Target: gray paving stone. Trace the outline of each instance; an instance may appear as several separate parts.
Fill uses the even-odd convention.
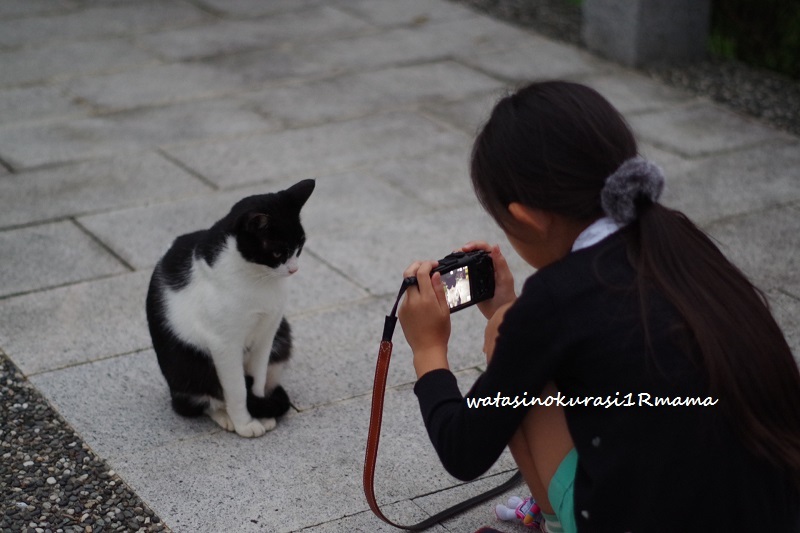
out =
[[[365,300],[311,315],[298,316],[291,319],[296,351],[285,381],[294,405],[301,411],[370,392],[385,317],[391,311],[402,277],[389,272],[385,275],[394,283],[395,296]],[[467,309],[454,314],[451,321],[452,329],[449,347],[449,367],[455,371],[472,369],[486,361],[482,354],[483,338],[486,321],[476,309]],[[398,323],[394,337],[394,351],[388,380],[390,386],[413,383],[416,379],[412,363],[412,355]]]
[[[495,513],[495,505],[500,504],[506,504],[510,496],[529,497],[530,493],[525,485],[521,484],[507,491],[501,495],[490,499],[455,517],[445,521],[442,525],[447,531],[458,532],[470,532],[486,526],[500,529],[502,531],[520,533],[532,531],[518,522],[502,522],[497,519]],[[431,515],[476,495],[502,484],[513,475],[515,469],[469,483],[432,494],[413,499],[414,503]]]
[[[228,433],[218,433],[141,452],[113,463],[114,468],[158,514],[169,517],[169,527],[179,531],[261,531],[265,526],[276,532],[292,531],[319,523],[321,517],[334,519],[367,510],[361,484],[363,451],[369,414],[369,396],[285,417],[272,432],[259,439],[244,439]],[[456,484],[442,469],[425,432],[412,390],[387,391],[383,436],[377,469],[376,491],[381,501],[391,503]],[[488,474],[509,468],[507,455]],[[260,487],[264,490],[242,490],[242,487]],[[91,446],[92,437],[84,435]]]
[[[100,41],[91,41],[51,44],[43,46],[13,51],[0,52],[0,64],[4,65],[0,73],[0,86],[10,86],[73,78],[83,75],[107,71],[117,71],[137,65],[141,65],[153,62],[154,58],[144,51],[133,47],[126,39],[108,39]]]
[[[796,205],[771,209],[721,222],[708,226],[707,230],[720,244],[720,249],[762,289],[781,289],[795,295],[800,295],[800,217],[800,209]]]
[[[146,323],[144,303],[150,272],[137,272],[26,295],[0,301],[0,345],[27,376],[95,360],[148,348],[151,343]]]
[[[688,157],[697,157],[723,151],[730,151],[764,143],[771,140],[789,139],[789,136],[764,126],[752,119],[746,118],[708,103],[692,103],[685,105],[655,112],[635,115],[628,118],[637,136],[655,145]]]
[[[78,116],[86,113],[86,109],[79,105],[63,93],[61,87],[47,86],[36,86],[27,88],[0,90],[0,123],[15,122],[19,121],[68,116]]]
[[[481,53],[518,46],[522,42],[534,39],[532,35],[509,25],[483,17],[467,17],[453,20],[422,25],[414,28],[400,28],[377,34],[313,45],[307,48],[309,54],[325,65],[335,65],[347,70],[360,70],[401,63],[418,62],[462,55],[472,57]]]
[[[199,180],[157,154],[149,152],[141,154],[98,160],[12,175],[0,182],[0,227],[15,225],[107,210],[120,207],[189,196],[208,191],[209,187]],[[130,233],[130,226],[122,231]]]
[[[367,511],[340,519],[311,526],[300,531],[304,532],[325,533],[336,533],[356,531],[367,531],[377,533],[397,533],[397,529],[382,522],[375,517],[371,511]],[[406,501],[380,507],[385,516],[396,523],[403,525],[408,525],[417,523],[429,517],[417,505],[411,505]],[[425,531],[436,533],[446,533],[447,530],[440,525],[436,525]]]
[[[201,0],[200,3],[228,17],[239,17],[249,19],[255,17],[262,17],[268,15],[273,15],[289,11],[298,11],[323,5],[340,3],[338,1],[326,0],[271,0],[267,3],[262,0]]]
[[[365,171],[385,179],[398,189],[430,208],[477,206],[477,200],[473,191],[469,174],[469,166],[470,142],[465,142],[463,147],[441,150],[411,159],[392,159],[380,162]]]
[[[475,16],[474,12],[459,5],[439,0],[358,0],[354,2],[342,2],[342,8],[359,15],[374,24],[382,26],[405,25],[421,25],[431,21],[450,20]]]
[[[138,207],[79,218],[79,222],[130,264],[138,268],[151,268],[177,235],[209,227],[217,220],[223,217],[234,203],[245,196],[281,190],[295,182],[291,179],[208,196],[192,198],[181,201]],[[376,220],[391,220],[403,214],[424,213],[424,207],[414,202],[407,196],[365,173],[360,172],[319,178],[314,193],[302,212],[302,220],[309,240],[308,245],[311,250],[317,240],[335,240],[337,233],[349,228],[369,225]],[[353,209],[353,205],[369,206],[369,208]],[[128,228],[138,228],[132,233]]]
[[[188,3],[143,0],[135,4],[124,5],[99,6],[57,15],[33,17],[15,20],[0,21],[0,45],[9,47],[33,44],[57,40],[66,40],[116,36],[202,21],[208,17],[205,13]]]
[[[166,107],[136,110],[92,117],[0,126],[0,156],[18,168],[27,168],[50,164],[143,151],[165,143],[196,140],[213,137],[226,137],[252,131],[270,131],[280,126],[273,120],[267,119],[238,102],[227,100],[209,101],[184,103]]]
[[[0,5],[0,17],[7,18],[58,13],[68,11],[76,8],[79,4],[73,1],[67,0],[4,0]]]
[[[445,103],[426,104],[424,108],[426,112],[460,129],[469,135],[472,141],[489,117],[495,104],[509,91],[503,90],[497,90],[484,94],[466,98],[460,101]]]
[[[800,199],[800,143],[775,142],[765,146],[741,150],[694,161],[692,167],[676,174],[670,174],[664,198],[664,202],[675,204],[695,221],[704,224],[727,217],[758,211],[786,204]]]
[[[230,92],[242,86],[242,80],[235,75],[221,73],[216,69],[205,65],[193,63],[194,64],[174,64],[149,66],[139,69],[106,75],[82,78],[69,83],[67,89],[69,93],[105,111],[167,104],[199,98],[205,98]]]
[[[289,126],[293,127],[333,120],[340,120],[423,102],[459,99],[476,93],[499,88],[502,83],[452,61],[444,61],[411,66],[391,68],[362,73],[348,74],[324,80],[273,87],[245,96],[247,100],[254,102],[263,113],[282,120]]]
[[[511,43],[501,49],[475,53],[474,47],[467,48],[471,53],[463,55],[462,61],[491,74],[510,80],[519,81],[530,81],[572,77],[609,71],[613,69],[610,63],[605,62],[573,46],[556,42],[533,35],[528,35]]]
[[[500,243],[502,249],[507,251],[511,249],[500,229],[481,209],[474,207],[460,207],[438,210],[422,216],[417,215],[407,216],[389,221],[351,229],[340,233],[335,240],[322,240],[315,243],[313,249],[316,254],[343,271],[356,273],[359,280],[372,294],[379,295],[397,294],[397,276],[401,275],[403,269],[414,261],[425,258],[437,259],[471,240],[481,239]]]
[[[355,17],[329,7],[317,7],[306,10],[282,13],[266,19],[256,20],[215,21],[206,25],[145,34],[137,38],[138,43],[155,52],[161,57],[172,61],[198,58],[254,49],[262,49],[289,42],[306,41],[311,33],[316,41],[322,41],[337,36],[355,33],[371,27]]]
[[[643,75],[628,70],[616,69],[613,74],[593,75],[581,78],[580,82],[597,90],[621,112],[626,115],[641,112],[662,109],[692,99],[691,95],[680,90],[660,84]]]
[[[30,381],[43,393],[58,411],[69,418],[71,426],[84,436],[90,436],[95,452],[110,461],[174,442],[179,442],[222,431],[209,417],[191,419],[178,416],[171,408],[169,389],[160,371],[154,350],[148,350],[36,375]]]
[[[127,271],[123,265],[71,222],[55,223],[0,232],[0,255],[3,259],[3,268],[0,272],[0,297],[28,292]],[[15,354],[7,352],[13,358]]]
[[[330,75],[350,71],[360,71],[458,57],[465,49],[471,52],[466,55],[516,46],[533,37],[529,34],[505,24],[482,17],[471,17],[427,24],[416,27],[401,27],[379,33],[295,46],[291,44],[269,50],[239,54],[212,59],[206,63],[232,75],[242,76],[247,83],[265,83],[287,78]]]
[[[411,113],[393,113],[339,123],[225,141],[166,148],[171,155],[221,187],[225,187],[285,178],[297,179],[330,175],[391,157],[406,158],[464,143],[460,135]]]

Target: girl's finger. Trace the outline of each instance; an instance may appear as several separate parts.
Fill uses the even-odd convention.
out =
[[[442,282],[441,278],[441,274],[437,272],[431,278],[431,282],[437,299],[440,307],[443,311],[446,310],[449,314],[449,306],[445,292],[445,288]]]
[[[480,250],[491,251],[492,247],[488,243],[484,241],[470,241],[462,247],[462,251],[467,252],[475,250]]]
[[[415,276],[419,268],[422,263],[421,261],[416,261],[413,263],[408,267],[406,269],[403,274],[404,278]]]
[[[417,283],[421,295],[427,298],[436,296],[433,293],[433,286],[431,282],[431,270],[434,268],[435,262],[423,262],[417,271]]]

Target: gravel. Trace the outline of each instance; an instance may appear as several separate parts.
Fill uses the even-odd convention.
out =
[[[32,385],[24,377],[4,353],[0,352],[0,494],[0,533],[44,533],[161,532],[169,530],[116,473],[90,449]]]
[[[776,128],[800,135],[800,80],[794,80],[775,72],[754,68],[737,61],[716,59],[682,65],[654,65],[639,70],[654,79],[697,95],[707,97],[737,112],[752,116]],[[581,9],[576,0],[452,0],[519,26],[530,28],[548,37],[583,47],[580,34],[582,20]]]

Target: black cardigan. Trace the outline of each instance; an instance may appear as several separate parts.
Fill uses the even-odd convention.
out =
[[[501,324],[493,359],[466,396],[470,399],[490,398],[491,406],[471,408],[459,392],[454,375],[446,370],[436,370],[423,375],[414,386],[429,436],[446,470],[458,479],[471,480],[484,473],[498,458],[527,412],[527,407],[493,406],[496,402],[520,402],[539,395],[548,381],[554,381],[564,401],[598,402],[603,404],[565,406],[566,419],[579,457],[574,490],[576,520],[580,532],[734,531],[749,524],[775,531],[800,531],[800,501],[787,476],[748,453],[723,414],[724,397],[713,406],[647,406],[658,398],[709,398],[707,385],[692,342],[676,310],[654,290],[644,297],[650,345],[646,344],[639,296],[634,284],[635,273],[628,260],[624,230],[588,248],[574,252],[531,276]]]

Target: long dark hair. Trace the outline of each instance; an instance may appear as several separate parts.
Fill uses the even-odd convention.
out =
[[[640,298],[648,287],[655,287],[675,306],[687,325],[700,352],[712,395],[725,398],[724,409],[750,451],[776,465],[790,470],[796,482],[800,484],[800,374],[784,336],[771,314],[765,296],[724,256],[710,238],[681,213],[645,199],[639,199],[639,216],[626,232],[630,259],[636,270]],[[600,198],[605,179],[627,160],[638,155],[636,140],[624,119],[614,107],[592,88],[573,83],[554,81],[531,84],[499,101],[474,143],[471,166],[472,182],[479,201],[504,230],[510,220],[508,205],[514,202],[588,222],[603,216]]]

